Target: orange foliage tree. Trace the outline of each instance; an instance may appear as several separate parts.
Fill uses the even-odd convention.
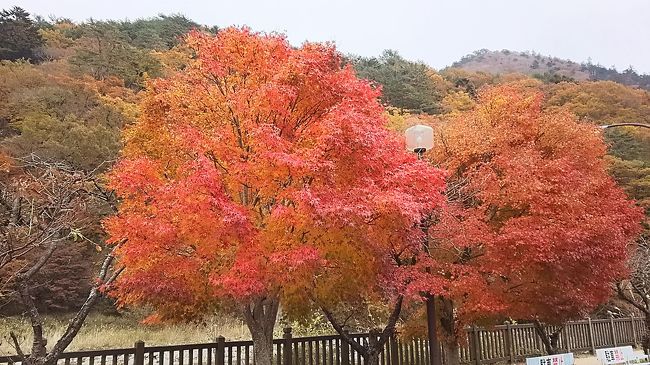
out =
[[[412,293],[432,292],[441,303],[441,324],[447,339],[449,363],[458,363],[457,344],[463,332],[461,323],[506,317],[534,321],[548,352],[557,351],[557,335],[545,333],[542,323],[560,324],[567,320],[584,314],[610,297],[612,280],[625,274],[626,248],[639,232],[640,210],[630,201],[607,173],[605,156],[606,148],[600,132],[593,126],[581,123],[570,113],[559,111],[542,111],[542,94],[518,84],[507,84],[482,91],[475,109],[453,116],[439,128],[440,136],[431,157],[434,162],[449,170],[448,191],[449,207],[438,215],[436,224],[431,227],[429,243],[412,274]]]
[[[307,44],[293,49],[282,36],[253,33],[247,29],[228,28],[213,36],[195,32],[186,39],[196,56],[184,70],[167,79],[153,81],[146,90],[140,120],[128,130],[122,158],[110,175],[111,185],[122,200],[118,215],[104,222],[112,242],[125,242],[118,250],[118,258],[125,269],[114,293],[121,304],[143,304],[155,307],[159,319],[194,319],[223,305],[238,309],[251,331],[257,365],[271,364],[273,330],[281,298],[298,293],[298,283],[311,281],[315,273],[344,252],[344,246],[353,254],[357,248],[369,252],[381,252],[397,221],[410,229],[399,230],[399,242],[422,242],[417,224],[424,213],[438,205],[444,184],[442,173],[405,151],[402,140],[384,127],[388,124],[377,98],[380,92],[356,77],[331,44]]]

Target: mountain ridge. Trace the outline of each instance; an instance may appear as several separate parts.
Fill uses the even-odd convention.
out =
[[[637,73],[631,66],[621,72],[617,71],[614,67],[607,68],[599,64],[594,64],[590,61],[579,63],[574,61],[527,51],[523,52],[507,50],[492,51],[487,49],[481,49],[465,56],[452,64],[450,68],[458,68],[468,71],[495,74],[518,73],[529,75],[549,82],[570,81],[605,81],[614,81],[629,86],[650,90],[650,75]]]

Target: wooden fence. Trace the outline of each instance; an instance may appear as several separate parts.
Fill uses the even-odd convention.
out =
[[[221,336],[212,343],[165,346],[147,346],[141,341],[136,342],[133,348],[72,352],[63,353],[57,365],[254,365],[252,341],[227,341]],[[515,363],[527,357],[545,353],[542,344],[531,323],[512,325],[501,325],[489,328],[470,327],[466,329],[466,344],[459,349],[461,362],[472,365],[500,363]],[[571,352],[595,352],[596,348],[639,344],[646,331],[643,318],[622,318],[575,321],[567,324],[560,335],[559,347]],[[273,365],[363,365],[364,361],[359,354],[337,336],[292,337],[291,329],[285,329],[283,338],[274,340]],[[380,359],[380,365],[429,365],[428,342],[422,339],[407,339],[391,338],[386,345]],[[0,365],[9,364],[21,365],[18,356],[0,356]],[[368,334],[356,334],[353,338],[362,343],[368,339]]]

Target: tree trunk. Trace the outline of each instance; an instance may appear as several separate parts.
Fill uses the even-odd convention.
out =
[[[549,333],[547,327],[542,324],[539,320],[535,320],[533,323],[537,335],[542,341],[545,350],[548,355],[552,355],[557,354],[561,352],[559,348],[559,337],[564,325],[558,327],[556,331]]]
[[[459,345],[457,341],[446,341],[445,345],[443,349],[444,350],[445,362],[446,365],[459,365],[460,363]]]
[[[643,350],[646,355],[650,355],[650,314],[646,313],[645,314],[645,322],[644,320],[646,330],[642,338],[641,342]]]
[[[27,308],[32,329],[33,339],[30,356],[29,357],[30,361],[36,362],[37,359],[45,357],[47,352],[46,348],[47,342],[44,337],[43,328],[43,320],[34,302],[29,289],[28,284],[26,281],[19,277],[18,282],[18,290],[20,294],[23,305]]]
[[[379,357],[382,352],[383,348],[383,343],[380,339],[381,333],[378,329],[373,329],[369,331],[369,336],[367,346],[364,346],[366,351],[362,352],[362,356],[364,359],[364,363],[368,365],[379,365]]]
[[[267,336],[264,334],[257,333],[251,329],[251,333],[253,342],[253,350],[255,362],[256,365],[272,365],[273,361],[273,355],[272,336]]]
[[[72,341],[80,329],[93,306],[101,295],[100,289],[102,285],[108,289],[124,269],[117,269],[108,277],[113,260],[116,247],[106,256],[102,264],[99,275],[85,302],[69,323],[64,333],[48,353],[47,344],[43,330],[43,320],[31,295],[29,287],[30,283],[29,279],[38,272],[52,254],[54,244],[43,257],[25,273],[17,274],[16,279],[17,290],[21,298],[22,304],[26,307],[32,328],[33,341],[30,354],[27,356],[23,353],[16,335],[12,331],[10,335],[14,347],[22,361],[23,365],[56,365],[59,357]]]
[[[272,365],[273,361],[273,332],[276,322],[279,305],[279,299],[276,295],[271,297],[266,297],[253,300],[248,304],[242,308],[243,316],[251,334],[253,345],[254,358],[256,365]]]
[[[369,365],[379,365],[380,353],[372,351],[371,353],[370,351],[363,356],[364,360],[364,364]]]
[[[436,299],[436,295],[426,294],[426,299],[425,306],[426,304],[427,327],[427,331],[429,343],[429,356],[431,360],[431,365],[441,365],[440,348],[440,343],[438,337],[437,322]]]
[[[459,342],[459,334],[457,330],[456,321],[454,314],[454,304],[452,300],[440,296],[440,320],[441,328],[444,334],[444,356],[446,365],[460,365]]]

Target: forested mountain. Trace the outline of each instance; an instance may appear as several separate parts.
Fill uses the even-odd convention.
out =
[[[24,9],[14,8],[0,12],[0,157],[20,157],[33,153],[46,160],[61,162],[85,171],[108,168],[119,154],[122,130],[139,117],[140,93],[150,78],[164,77],[183,67],[192,54],[182,45],[181,38],[192,29],[214,33],[219,29],[200,25],[180,15],[160,16],[132,21],[88,21],[78,24],[66,19],[47,20],[31,17]],[[596,65],[582,64],[527,53],[479,51],[438,72],[425,64],[404,59],[396,51],[387,51],[377,57],[346,57],[358,74],[382,88],[382,100],[388,108],[392,129],[401,130],[418,119],[436,120],[442,116],[472,109],[477,101],[478,90],[487,85],[518,83],[540,90],[546,95],[544,108],[560,108],[576,114],[587,123],[602,124],[627,121],[650,123],[650,92],[650,77],[628,70],[622,73]],[[650,133],[646,130],[625,128],[606,132],[610,146],[612,173],[624,187],[630,196],[638,200],[650,215]],[[70,277],[89,278],[95,263],[92,259],[96,247],[85,240],[71,242],[67,250],[49,264],[42,279],[44,284],[39,290],[66,295],[47,295],[55,300],[40,303],[42,307],[55,310],[66,310],[79,305],[90,283],[82,280],[70,281]],[[5,220],[10,207],[0,205],[0,219]],[[0,158],[0,167],[5,170],[7,158]],[[0,305],[0,310],[11,311],[11,306]],[[92,240],[102,240],[99,232]]]
[[[533,52],[517,52],[508,50],[494,51],[483,49],[465,56],[451,66],[474,72],[485,72],[493,74],[519,73],[532,76],[548,82],[598,80],[614,81],[629,86],[650,89],[650,75],[638,74],[631,66],[621,72],[612,67],[607,68],[599,64],[594,64],[590,61],[583,63],[577,63],[573,61],[561,59],[556,57],[546,56]]]

